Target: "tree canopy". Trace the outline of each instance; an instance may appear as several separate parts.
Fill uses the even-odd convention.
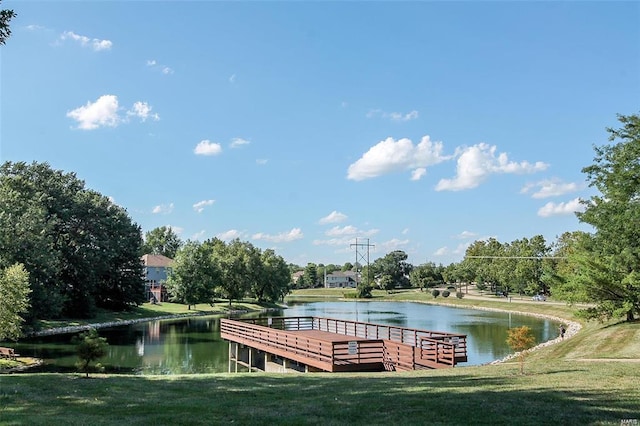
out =
[[[22,264],[16,264],[0,271],[0,341],[7,339],[17,340],[21,335],[21,326],[24,321],[22,316],[27,310],[29,306],[29,275]]]
[[[5,162],[0,168],[0,245],[3,249],[0,253],[0,269],[21,262],[29,274],[31,308],[27,315],[28,320],[52,318],[63,316],[76,317],[89,317],[94,315],[96,307],[121,309],[144,302],[144,289],[140,256],[142,240],[140,228],[132,222],[124,209],[97,192],[85,188],[84,184],[75,174],[54,170],[46,163]]]
[[[252,297],[261,301],[269,301],[274,302],[282,299],[290,291],[291,275],[289,267],[283,258],[270,249],[262,251],[248,242],[243,242],[237,239],[227,243],[215,238],[201,242],[189,241],[177,252],[173,269],[167,282],[168,290],[174,301],[191,305],[199,303],[210,303],[217,298],[231,300],[239,300],[245,297]]]
[[[0,45],[5,45],[6,41],[11,35],[11,30],[9,24],[11,20],[18,15],[12,10],[0,10]]]
[[[585,311],[586,316],[594,318],[610,318],[624,313],[629,321],[640,313],[640,239],[637,234],[640,227],[640,115],[618,115],[621,128],[607,128],[610,144],[594,147],[595,153],[594,163],[582,170],[586,175],[590,186],[596,188],[600,193],[583,202],[585,211],[577,215],[582,222],[592,225],[596,231],[590,238],[582,238],[578,251],[573,255],[573,259],[579,266],[574,277],[579,284],[587,301],[594,302],[596,306]]]
[[[143,254],[151,254],[162,255],[172,259],[175,257],[178,250],[183,244],[180,238],[170,226],[161,226],[145,233],[143,248]]]

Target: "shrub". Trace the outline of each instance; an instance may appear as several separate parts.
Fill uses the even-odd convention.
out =
[[[436,289],[434,289],[431,293],[434,298],[436,298],[440,295],[440,291]]]
[[[464,293],[459,291],[459,292],[456,293],[456,297],[459,299],[462,299],[464,297]]]
[[[442,292],[442,296],[446,298],[447,297],[450,295],[450,291],[449,290],[445,290]]]
[[[92,369],[90,366],[91,362],[95,361],[103,357],[107,354],[107,348],[108,344],[106,338],[100,337],[95,329],[90,329],[90,330],[74,337],[72,341],[76,346],[76,350],[79,360],[76,366],[80,372],[85,372],[88,379],[89,373]],[[95,365],[93,369],[100,372],[105,369],[99,363]]]

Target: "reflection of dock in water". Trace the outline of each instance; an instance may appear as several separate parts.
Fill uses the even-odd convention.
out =
[[[267,371],[275,362],[281,365],[281,371],[288,368],[304,371],[403,371],[454,367],[458,363],[467,361],[466,335],[360,322],[314,317],[276,317],[266,318],[233,320],[221,319],[221,337],[229,342],[229,372],[234,361],[236,372],[241,364],[250,371],[256,369]]]

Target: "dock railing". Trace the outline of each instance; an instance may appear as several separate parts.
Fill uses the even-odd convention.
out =
[[[324,331],[347,336],[352,336],[370,340],[385,340],[417,348],[413,351],[415,362],[424,361],[425,365],[454,366],[459,362],[467,362],[467,354],[466,335],[454,333],[422,330],[395,326],[320,317],[271,317],[267,318],[240,319],[239,321],[285,331],[310,330]]]

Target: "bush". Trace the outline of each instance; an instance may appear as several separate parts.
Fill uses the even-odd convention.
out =
[[[464,293],[462,292],[458,292],[457,291],[456,296],[458,299],[462,299],[464,297]]]
[[[431,293],[434,298],[436,298],[440,295],[440,291],[436,289],[434,289]]]
[[[449,290],[445,290],[442,292],[442,296],[446,298],[447,297],[450,295],[450,291]]]
[[[106,338],[100,337],[95,329],[91,329],[86,332],[80,334],[74,337],[72,341],[76,346],[76,350],[79,360],[76,366],[80,372],[85,372],[88,379],[89,373],[92,369],[90,366],[91,362],[95,361],[103,357],[107,354],[107,350],[108,344]],[[93,370],[101,372],[105,369],[99,363],[94,366]]]

